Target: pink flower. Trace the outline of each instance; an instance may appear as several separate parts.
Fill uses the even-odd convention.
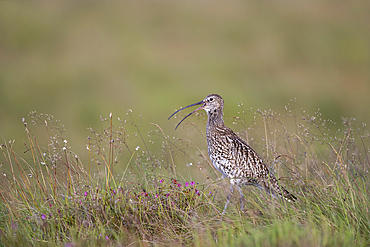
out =
[[[195,193],[198,195],[200,195],[199,189],[198,191],[196,188]]]
[[[44,221],[46,219],[46,215],[44,214],[42,214],[41,217]]]
[[[163,183],[163,179],[162,179],[158,182]]]
[[[88,194],[86,190],[84,194],[85,196],[85,198]]]
[[[157,198],[160,196],[157,194],[154,196]]]
[[[177,184],[177,185],[179,188],[183,185],[180,184]]]
[[[186,182],[185,185],[185,187],[188,187],[189,186],[189,182]]]
[[[196,182],[192,181],[191,180],[190,185],[194,186],[192,185],[195,185],[195,183]]]

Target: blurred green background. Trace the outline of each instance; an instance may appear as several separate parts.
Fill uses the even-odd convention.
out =
[[[0,5],[0,130],[6,141],[16,139],[16,145],[23,146],[22,140],[27,139],[21,119],[31,111],[52,114],[65,125],[67,138],[73,150],[81,155],[86,154],[86,137],[91,134],[86,127],[100,128],[100,115],[107,118],[111,111],[114,117],[124,118],[128,109],[132,109],[135,117],[143,116],[141,123],[143,130],[155,128],[147,122],[157,123],[168,134],[186,138],[186,132],[182,130],[174,132],[174,126],[180,119],[168,121],[168,117],[175,109],[201,100],[210,93],[219,93],[225,100],[225,118],[236,116],[239,109],[236,104],[242,101],[246,107],[284,111],[284,106],[293,98],[297,98],[297,109],[303,108],[312,114],[319,107],[324,117],[340,123],[341,116],[355,117],[361,121],[369,122],[370,86],[370,1],[290,1],[96,1],[4,1]]]

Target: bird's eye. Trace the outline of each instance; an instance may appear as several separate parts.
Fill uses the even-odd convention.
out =
[[[213,101],[213,98],[210,98],[209,101]]]

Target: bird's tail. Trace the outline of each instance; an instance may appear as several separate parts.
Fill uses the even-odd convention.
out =
[[[284,188],[282,186],[281,188],[283,192],[283,195],[284,199],[288,200],[289,201],[294,202],[298,199],[297,198],[296,196],[292,194]]]
[[[278,181],[274,175],[270,174],[270,176],[268,180],[265,179],[260,182],[260,183],[267,193],[272,195],[274,197],[281,197],[287,200],[288,201],[295,202],[297,199],[297,197],[291,193],[282,186],[280,185]]]

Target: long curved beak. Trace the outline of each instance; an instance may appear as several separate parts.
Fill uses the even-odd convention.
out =
[[[169,119],[173,116],[180,111],[190,107],[203,104],[202,106],[201,106],[197,109],[187,115],[176,125],[175,130],[176,130],[179,125],[188,117],[194,113],[204,108],[205,104],[204,101],[200,101],[200,102],[195,103],[182,108],[174,112],[168,119]]]

